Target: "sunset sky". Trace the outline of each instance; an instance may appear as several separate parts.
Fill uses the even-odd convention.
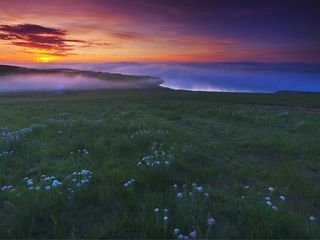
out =
[[[320,3],[316,0],[260,0],[228,0],[112,0],[0,0],[0,62],[101,62],[124,61],[186,61],[199,62],[232,61],[291,62],[309,62],[320,63]]]

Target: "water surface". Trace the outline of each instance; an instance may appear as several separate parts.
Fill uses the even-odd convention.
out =
[[[312,64],[291,63],[287,64],[270,64],[248,63],[131,63],[103,63],[81,64],[56,64],[34,65],[31,67],[52,68],[60,67],[84,70],[102,71],[126,74],[141,75],[148,75],[161,78],[164,82],[162,86],[174,89],[180,89],[198,91],[214,91],[237,92],[263,92],[270,93],[284,90],[289,91],[305,91],[320,92],[320,65]],[[61,83],[68,81],[64,80],[59,83],[67,87],[69,83]],[[87,83],[81,86],[90,88],[91,84]]]

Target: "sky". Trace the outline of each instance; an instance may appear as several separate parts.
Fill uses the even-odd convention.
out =
[[[0,0],[0,62],[4,63],[23,62],[124,62],[134,61],[149,62],[169,62],[173,61],[190,62],[218,62],[241,61],[274,62],[301,62],[320,63],[320,5],[319,0],[175,0],[35,0]]]

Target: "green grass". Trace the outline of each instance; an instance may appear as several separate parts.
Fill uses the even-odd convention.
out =
[[[320,198],[319,178],[320,162],[319,138],[320,134],[320,94],[247,94],[201,93],[161,90],[124,90],[81,92],[70,92],[60,95],[52,95],[48,93],[27,93],[0,95],[0,186],[13,185],[16,191],[0,191],[0,238],[177,238],[173,230],[178,227],[185,236],[196,229],[198,238],[320,238]],[[63,184],[49,191],[45,191],[43,180],[36,184],[42,187],[39,191],[29,190],[22,178],[28,177],[37,182],[42,174],[54,176]],[[74,193],[69,193],[68,189],[73,183],[65,176],[83,169],[93,171],[91,179]],[[149,166],[144,162],[137,166],[145,156],[160,161],[159,165]],[[1,133],[18,132],[20,139],[10,139]],[[278,210],[273,210],[264,199],[269,196]],[[193,182],[204,188],[203,193],[192,189]],[[208,217],[213,217],[217,222],[210,227],[207,223]],[[133,178],[135,182],[126,188],[123,184]],[[77,153],[78,149],[87,149],[89,154]],[[22,128],[29,128],[32,130],[21,135]],[[286,196],[285,202],[279,199],[280,194]],[[176,196],[179,191],[184,195],[181,199]],[[309,216],[316,216],[316,221],[310,221]],[[270,186],[275,188],[274,192],[267,191]],[[166,214],[169,221],[162,220]],[[159,207],[159,214],[153,211]],[[168,213],[162,212],[167,207]],[[176,190],[174,184],[180,186]]]

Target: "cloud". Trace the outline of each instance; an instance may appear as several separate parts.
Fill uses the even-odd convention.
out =
[[[39,25],[29,24],[21,24],[19,25],[11,25],[13,26],[7,25],[1,25],[0,27],[1,31],[3,31],[17,36],[25,34],[27,35],[32,34],[48,34],[60,36],[64,36],[66,33],[66,31],[62,30],[44,27]]]
[[[50,55],[59,56],[65,56],[70,54],[74,47],[79,45],[83,47],[89,47],[95,44],[94,42],[75,39],[71,39],[67,38],[67,31],[62,29],[50,28],[38,25],[30,24],[21,24],[17,25],[0,25],[0,40],[10,41],[13,45],[30,49],[40,50],[40,51]]]
[[[112,35],[115,39],[116,38],[123,40],[134,40],[144,41],[148,41],[152,40],[150,39],[146,36],[142,34],[134,32],[116,31],[118,32],[113,32]]]

